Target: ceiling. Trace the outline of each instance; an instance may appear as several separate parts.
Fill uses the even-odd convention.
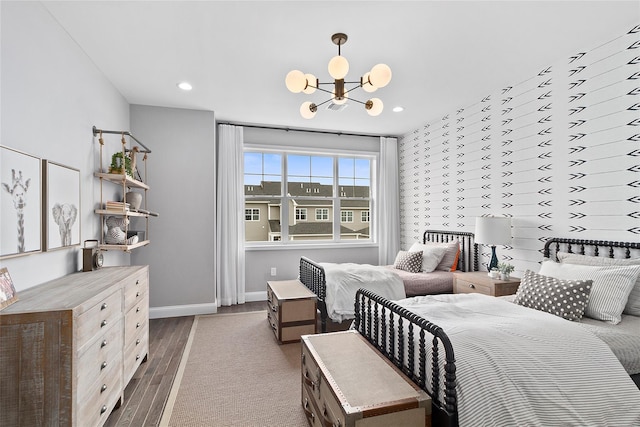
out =
[[[218,121],[381,135],[401,135],[454,109],[468,105],[506,85],[526,80],[538,71],[583,49],[590,49],[616,37],[640,21],[640,2],[632,1],[220,1],[44,1],[43,5],[91,59],[129,103],[215,111]],[[300,116],[299,107],[305,101],[322,102],[329,98],[321,92],[309,95],[291,93],[285,88],[284,78],[292,68],[314,74],[322,81],[330,81],[326,63],[338,52],[330,37],[337,32],[347,33],[348,39],[341,52],[351,65],[346,80],[357,80],[375,64],[382,62],[391,66],[393,77],[389,85],[370,95],[359,88],[349,95],[364,102],[372,95],[383,100],[385,108],[380,116],[370,117],[361,104],[351,101],[344,111],[333,111],[320,107],[315,118],[308,121]],[[192,92],[180,91],[176,86],[181,80],[193,84]],[[402,113],[391,112],[397,105],[405,107]]]

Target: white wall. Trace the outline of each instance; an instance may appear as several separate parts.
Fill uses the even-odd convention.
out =
[[[129,130],[129,107],[126,101],[67,34],[52,18],[39,2],[0,2],[1,19],[0,112],[1,121],[0,144],[80,170],[81,178],[81,241],[98,238],[99,232],[99,219],[92,213],[99,198],[99,188],[93,174],[98,162],[98,145],[92,134],[92,126],[118,130]],[[18,291],[81,269],[81,254],[80,245],[70,248],[1,260],[0,267],[7,267]],[[129,255],[110,251],[106,256],[106,265],[129,265]],[[1,182],[6,182],[8,171],[11,180],[10,171],[1,170]]]
[[[215,121],[213,112],[135,105],[131,105],[131,132],[152,151],[147,160],[147,182],[151,189],[147,193],[148,209],[159,213],[159,217],[149,218],[149,245],[135,250],[132,255],[132,264],[150,264],[150,317],[162,317],[215,312],[215,203]]]
[[[373,244],[356,248],[334,247],[316,247],[304,245],[289,247],[267,248],[247,248],[245,259],[246,301],[266,299],[266,280],[284,280],[296,278],[298,274],[300,256],[305,256],[320,262],[346,262],[378,264],[378,252],[377,245]],[[350,150],[372,152],[379,152],[379,137],[367,137],[265,129],[245,127],[244,132],[244,143],[253,146],[278,147],[296,147],[308,149]],[[274,266],[277,272],[276,276],[269,275]]]

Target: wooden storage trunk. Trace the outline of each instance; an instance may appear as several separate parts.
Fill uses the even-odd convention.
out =
[[[406,426],[431,426],[431,398],[404,375],[387,359],[375,350],[357,331],[350,330],[341,332],[316,335],[307,335],[302,337],[302,405],[311,426],[371,427]]]
[[[287,343],[300,341],[301,335],[317,333],[317,325],[316,320],[317,300],[315,295],[298,280],[288,280],[284,281],[267,281],[268,320],[279,343]]]

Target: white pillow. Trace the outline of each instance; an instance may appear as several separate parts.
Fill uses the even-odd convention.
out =
[[[604,257],[606,256],[589,256],[564,252],[558,252],[557,256],[561,263],[582,265],[601,266],[619,266],[640,265],[640,258],[619,259]],[[624,311],[625,314],[630,314],[636,316],[640,316],[640,274],[637,280],[629,295]]]
[[[619,323],[629,295],[640,273],[640,266],[592,266],[561,263],[550,261],[543,261],[539,274],[565,280],[592,280],[593,284],[587,307],[585,311],[585,316],[615,324]]]
[[[418,242],[415,242],[408,251],[411,252],[417,252],[422,251],[423,258],[422,267],[422,272],[430,272],[434,271],[444,256],[448,248],[447,246],[429,245],[425,245]]]

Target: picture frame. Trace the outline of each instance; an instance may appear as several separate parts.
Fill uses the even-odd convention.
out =
[[[15,289],[13,282],[10,276],[7,268],[0,268],[0,310],[12,304],[18,300],[18,296]]]
[[[45,220],[45,251],[67,248],[80,245],[81,229],[80,209],[81,205],[80,170],[48,160],[43,160],[43,170],[45,194],[43,205],[43,216]]]
[[[3,259],[42,252],[43,246],[42,235],[42,174],[40,158],[15,149],[0,145],[0,236],[0,259]]]

